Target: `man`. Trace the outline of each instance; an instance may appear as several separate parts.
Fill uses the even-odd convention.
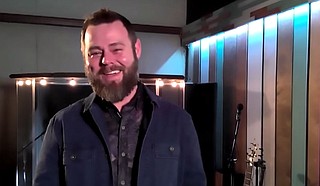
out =
[[[50,121],[44,139],[34,181],[34,186],[124,186],[128,185],[135,186],[206,186],[206,180],[203,168],[197,135],[190,116],[182,109],[165,101],[146,88],[138,79],[138,60],[141,54],[141,44],[135,33],[131,24],[125,17],[113,11],[101,9],[85,20],[81,35],[81,50],[83,55],[85,72],[94,91],[91,95],[58,112]]]

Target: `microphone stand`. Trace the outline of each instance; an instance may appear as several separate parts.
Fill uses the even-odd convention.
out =
[[[235,116],[236,124],[234,132],[234,136],[231,151],[228,161],[228,166],[227,166],[229,173],[230,182],[230,186],[234,186],[234,176],[235,170],[234,170],[237,159],[234,157],[234,153],[236,144],[236,141],[238,133],[240,122],[240,111],[242,110],[243,106],[242,104],[239,104],[237,108],[236,117]]]
[[[19,154],[22,152],[32,144],[36,141],[37,141],[37,139],[44,135],[46,131],[45,129],[44,131],[43,131],[37,136],[32,140],[30,141],[25,145],[21,148],[22,149],[18,151],[18,155]]]
[[[23,179],[22,177],[23,181],[23,184],[26,185],[27,185],[27,155],[25,151],[28,147],[38,140],[39,138],[45,134],[46,130],[43,131],[37,136],[32,140],[30,141],[25,145],[17,152],[18,154],[23,153],[22,155],[23,159],[22,161],[23,161],[22,173]]]

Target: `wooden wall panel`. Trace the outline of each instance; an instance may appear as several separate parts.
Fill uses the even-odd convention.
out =
[[[253,22],[249,23],[248,42],[248,69],[247,73],[248,77],[247,81],[247,146],[251,146],[251,143],[256,143],[261,148],[261,126],[262,120],[261,122],[262,116],[262,67],[263,45],[263,20],[261,19]]]
[[[320,178],[319,172],[320,174],[319,167],[320,163],[319,159],[320,153],[320,139],[319,134],[320,126],[319,128],[320,120],[319,114],[320,112],[320,101],[319,97],[320,93],[320,78],[319,74],[320,64],[320,34],[320,1],[311,4],[310,35],[310,46],[309,75],[308,114],[308,130],[307,137],[308,135],[307,158],[307,185],[314,186],[320,186],[319,176]]]
[[[224,37],[222,36],[217,36],[216,43],[216,53],[217,77],[217,107],[216,109],[217,113],[216,117],[215,136],[215,140],[218,141],[223,141],[223,107],[224,107],[223,103],[224,95],[223,84],[224,84],[223,80],[224,56]],[[222,171],[223,167],[223,160],[224,156],[222,153],[218,153],[216,157],[216,167],[217,169]],[[216,143],[216,149],[221,152],[223,152],[223,145],[222,143],[218,143],[217,145]]]
[[[224,125],[224,146],[226,158],[229,158],[232,149],[235,131],[236,129],[236,123],[235,116],[237,111],[237,107],[240,103],[244,105],[244,109],[240,113],[240,121],[237,136],[235,140],[234,158],[237,158],[235,169],[236,174],[241,174],[245,173],[246,163],[246,104],[245,106],[247,93],[246,89],[247,77],[247,54],[247,25],[243,26],[243,27],[229,31],[230,32],[225,33],[224,64],[224,74],[224,99],[224,109],[224,113],[223,117]],[[235,182],[239,181],[239,177],[235,176]]]
[[[262,137],[263,159],[265,160],[266,168],[264,186],[275,186],[275,123],[276,89],[276,76],[277,42],[277,15],[269,17],[265,19],[264,34],[264,62],[263,91],[263,121],[262,126],[263,130]]]
[[[238,165],[236,171],[239,172],[244,173],[246,169],[246,163],[247,155],[246,157],[247,147],[247,130],[246,132],[247,124],[246,100],[247,92],[247,51],[248,29],[248,25],[243,26],[236,29],[237,33],[236,44],[236,60],[234,64],[236,68],[235,71],[236,80],[235,78],[235,86],[236,92],[235,99],[237,104],[242,104],[245,106],[241,112],[240,117],[240,123],[237,140],[237,153],[238,151],[237,158],[238,158],[237,163]]]
[[[200,51],[201,53],[200,47],[200,43],[198,46],[197,44],[195,48],[194,46],[193,55],[193,68],[192,70],[193,74],[192,78],[192,82],[196,83],[200,82],[200,76],[199,78],[200,68]]]
[[[278,47],[277,54],[278,52],[277,65],[277,82],[276,113],[276,149],[275,164],[276,186],[291,186],[291,136],[292,136],[291,132],[292,128],[291,125],[292,119],[291,115],[292,89],[292,68],[293,28],[293,16],[292,11],[288,11],[278,15],[278,25],[282,25],[278,27]]]
[[[320,78],[319,74],[320,64],[320,1],[316,0],[281,13],[253,21],[242,27],[244,31],[240,33],[241,27],[236,28],[214,36],[205,50],[209,57],[201,56],[200,61],[209,61],[209,68],[205,77],[200,76],[202,81],[208,77],[210,82],[217,82],[217,111],[215,140],[225,143],[217,145],[216,150],[223,150],[223,154],[216,156],[217,168],[221,170],[223,161],[225,163],[230,154],[234,132],[236,107],[240,102],[245,106],[241,114],[240,128],[237,138],[236,155],[237,159],[236,172],[243,173],[246,158],[245,153],[251,142],[255,142],[263,148],[267,168],[264,181],[264,186],[320,186],[320,102],[319,98],[320,92]],[[202,65],[201,71],[206,70]],[[194,49],[193,55],[197,54]]]
[[[217,82],[217,72],[216,68],[217,70],[216,57],[216,37],[212,36],[214,37],[211,37],[209,44],[209,80],[210,84],[212,82]]]
[[[186,65],[186,81],[191,82],[192,82],[193,78],[193,72],[194,74],[193,70],[194,62],[193,63],[194,59],[194,50],[195,46],[194,43],[192,43],[187,46],[187,57],[188,63]]]
[[[197,42],[192,43],[189,45],[188,56],[188,61],[189,61],[187,65],[185,66],[187,67],[186,71],[187,75],[186,79],[188,82],[192,82],[197,83],[199,79],[199,74],[200,52],[200,41],[195,41]]]
[[[225,34],[224,45],[224,57],[223,80],[223,91],[224,96],[223,103],[223,126],[224,134],[223,138],[224,142],[224,158],[225,166],[227,165],[228,159],[231,152],[232,143],[234,135],[235,123],[235,115],[237,103],[236,102],[236,92],[235,87],[237,78],[235,72],[236,68],[235,64],[236,58],[236,36],[232,30]],[[235,148],[234,154],[236,158],[237,155],[237,150]]]
[[[308,57],[309,23],[309,4],[305,4],[294,9],[294,32],[293,65],[293,73],[292,96],[292,184],[295,186],[304,186],[306,178],[306,142],[307,112],[307,91]]]
[[[208,38],[206,38],[201,40],[201,44],[200,63],[200,68],[199,72],[200,76],[200,82],[203,83],[208,83],[209,81],[209,60],[210,50],[209,52],[210,39]]]

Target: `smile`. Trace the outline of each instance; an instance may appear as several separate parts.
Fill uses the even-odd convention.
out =
[[[111,71],[104,74],[108,75],[116,74],[120,73],[120,70],[115,70],[113,71]]]

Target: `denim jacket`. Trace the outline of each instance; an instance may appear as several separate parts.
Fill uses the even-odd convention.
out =
[[[35,186],[112,186],[112,172],[108,152],[106,131],[104,114],[101,108],[93,102],[96,95],[93,93],[85,99],[80,100],[60,111],[50,120],[43,142],[33,184]],[[146,88],[144,87],[152,102],[153,108],[151,118],[143,140],[139,160],[137,182],[137,186],[206,186],[206,179],[201,157],[198,138],[190,115],[183,109],[162,99]]]

